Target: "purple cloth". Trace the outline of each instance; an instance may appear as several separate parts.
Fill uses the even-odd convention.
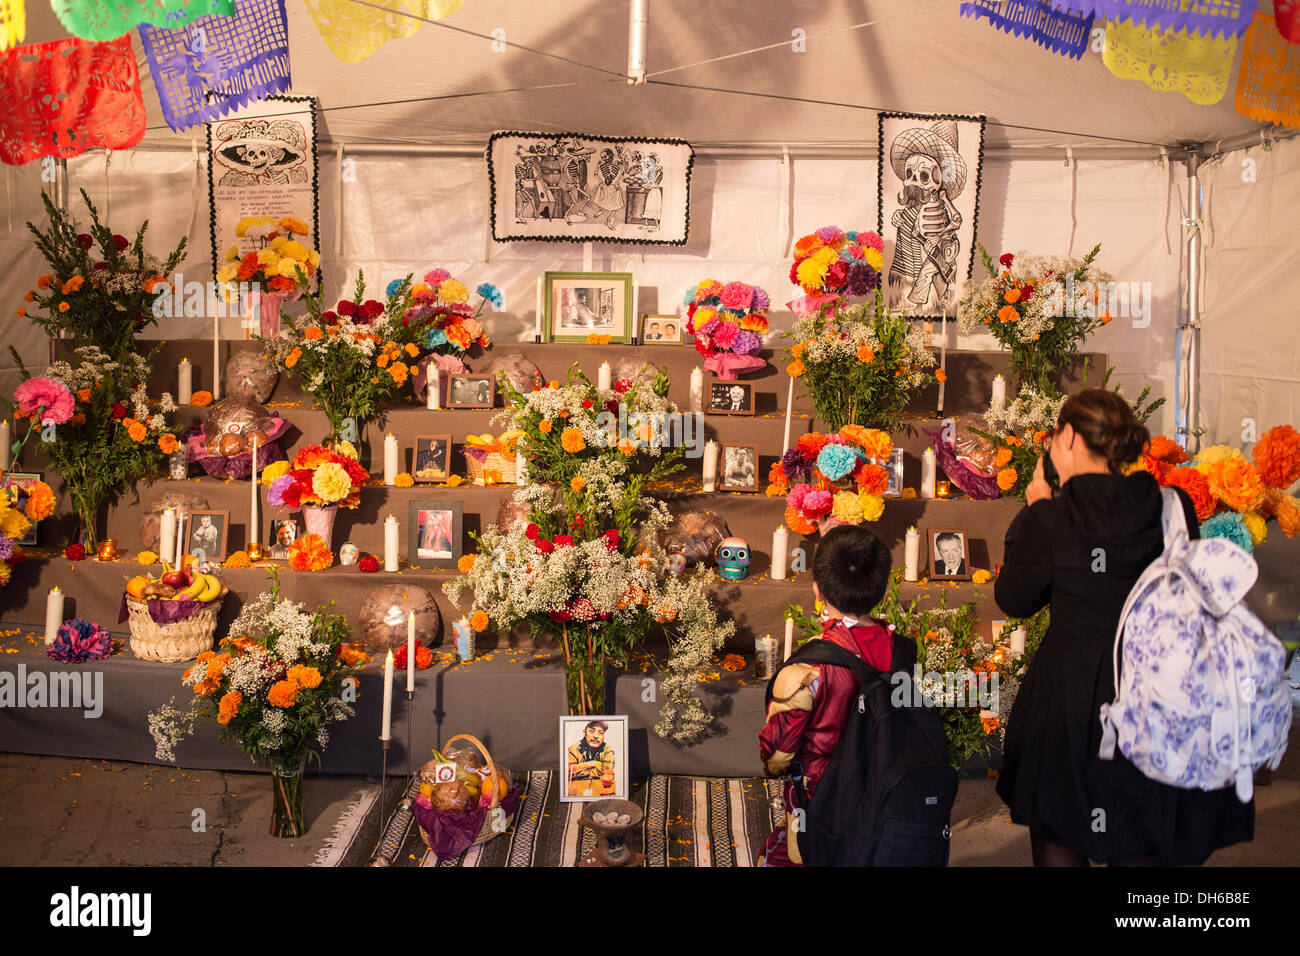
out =
[[[158,624],[173,623],[190,617],[211,604],[188,599],[170,600],[151,599],[146,602],[151,619]],[[129,616],[127,598],[124,591],[121,601],[118,623],[126,622]]]
[[[1183,11],[1184,0],[1059,0],[1058,5],[1076,13],[1105,19],[1124,20],[1130,19],[1135,23],[1150,28],[1241,36],[1253,21],[1257,6],[1257,0],[1196,0],[1187,11]]]
[[[210,477],[228,477],[234,479],[246,479],[252,474],[252,451],[229,457],[209,454],[204,445],[203,431],[199,426],[183,432],[182,438],[189,446],[192,460],[200,465]],[[284,419],[273,417],[271,426],[267,433],[267,443],[258,445],[258,464],[259,472],[272,462],[283,460],[287,457],[276,440],[290,428],[290,423]]]
[[[1087,49],[1094,15],[1073,13],[1052,8],[1051,0],[968,0],[960,6],[960,16],[987,19],[991,25],[1002,31],[1031,39],[1036,43],[1057,53],[1076,59],[1080,58]],[[1089,6],[1086,0],[1073,6]]]
[[[166,123],[177,133],[203,122],[211,122],[249,103],[287,90],[291,87],[289,47],[284,0],[237,0],[237,17],[205,16],[180,29],[164,29],[145,24],[138,28]]]
[[[476,808],[463,813],[441,812],[414,802],[412,806],[412,814],[418,825],[426,832],[430,847],[440,859],[451,859],[458,856],[470,847],[478,836],[489,813],[488,808]],[[508,822],[512,819],[518,806],[520,796],[519,787],[513,787],[499,804]]]
[[[1003,496],[997,484],[996,476],[989,477],[976,473],[959,460],[951,444],[943,439],[941,429],[922,429],[929,439],[936,456],[938,466],[956,486],[973,499],[982,500],[993,500]]]

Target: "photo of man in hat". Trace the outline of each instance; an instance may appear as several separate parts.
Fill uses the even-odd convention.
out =
[[[608,724],[601,720],[592,720],[585,725],[582,738],[567,748],[568,796],[595,796],[605,789],[613,790],[612,782],[614,777],[615,755],[613,747],[605,740]]]

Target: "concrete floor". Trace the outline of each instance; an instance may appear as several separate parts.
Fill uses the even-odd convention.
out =
[[[310,831],[300,840],[278,840],[269,836],[270,795],[265,776],[251,773],[185,771],[169,767],[0,753],[0,864],[8,866],[310,866],[345,811],[364,793],[377,790],[377,780],[352,777],[309,776],[305,788],[305,807]],[[1256,839],[1251,843],[1227,848],[1213,855],[1208,866],[1300,866],[1300,728],[1293,728],[1289,753],[1270,784],[1256,789]],[[1022,866],[1030,863],[1027,830],[1012,824],[991,780],[963,780],[954,810],[951,866]]]

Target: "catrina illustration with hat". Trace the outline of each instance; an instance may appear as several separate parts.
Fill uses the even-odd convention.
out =
[[[904,187],[897,200],[901,206],[890,218],[897,231],[895,252],[888,278],[891,306],[902,305],[914,313],[931,314],[943,312],[951,300],[961,245],[957,234],[963,219],[951,201],[961,194],[967,182],[967,165],[958,150],[958,126],[953,120],[945,120],[928,127],[912,127],[896,135],[889,150],[889,161]]]
[[[229,170],[221,178],[220,185],[242,187],[270,184],[286,184],[307,183],[308,175],[303,163],[307,153],[306,133],[301,123],[288,120],[269,122],[263,118],[223,122],[216,127],[216,138],[221,144],[215,152],[215,159]]]

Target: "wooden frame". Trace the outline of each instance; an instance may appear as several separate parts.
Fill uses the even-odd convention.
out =
[[[560,779],[562,783],[559,798],[560,802],[590,802],[603,799],[628,799],[628,733],[629,721],[627,715],[567,715],[559,717],[560,741]],[[570,780],[569,764],[574,761],[569,752],[570,747],[576,748],[586,741],[587,725],[596,722],[605,724],[601,749],[608,748],[612,759],[612,789],[606,790],[608,777],[597,777],[589,779]]]
[[[28,485],[43,480],[43,472],[9,472],[0,486],[0,491],[16,486],[24,490]],[[37,547],[39,522],[32,522],[26,536],[15,543],[23,547]],[[25,492],[19,498],[15,505],[16,509],[20,505],[25,506]]]
[[[710,381],[706,414],[726,416],[755,416],[755,396],[753,383],[718,379]],[[735,410],[730,407],[733,402],[736,388],[744,391],[744,398],[740,400],[741,408]]]
[[[459,500],[445,500],[429,499],[412,501],[409,506],[409,516],[407,534],[407,559],[411,565],[428,568],[455,569],[462,552],[463,520],[463,502]],[[426,513],[447,514],[446,524],[430,532],[429,548],[421,549],[423,531],[420,522],[421,515]],[[437,536],[440,530],[446,537],[446,547],[439,547],[440,541]],[[426,551],[426,555],[421,555],[422,550]]]
[[[630,344],[634,334],[632,283],[632,272],[546,272],[545,276],[544,327],[545,342],[586,343],[589,334],[611,335],[611,344]],[[593,315],[592,306],[603,320],[608,313],[609,324],[557,323],[557,317],[579,316],[584,312]],[[588,294],[580,298],[576,296],[561,309],[559,299],[566,290],[586,290]],[[590,290],[595,290],[594,302]]]
[[[284,518],[273,518],[270,522],[270,526],[265,553],[266,559],[276,561],[289,561],[288,546],[301,535],[300,522],[296,518],[286,517]],[[281,526],[286,526],[293,529],[293,534],[288,543],[283,546],[284,553],[281,557],[275,553],[280,547],[278,539]]]
[[[760,491],[759,464],[759,457],[756,443],[723,443],[720,448],[718,481],[717,486],[719,491],[754,493]],[[732,450],[748,450],[750,458],[749,466],[752,470],[751,481],[743,484],[730,481],[728,476],[729,470],[729,455]]]
[[[641,316],[640,343],[647,345],[681,345],[684,341],[684,332],[685,320],[674,314],[654,314],[646,313]],[[665,334],[663,330],[659,333],[661,337],[657,339],[651,339],[649,328],[652,323],[657,323],[664,327],[670,325],[675,330],[672,335]]]
[[[230,511],[196,510],[187,513],[183,536],[183,555],[197,555],[200,563],[221,564],[225,559],[229,533]],[[215,535],[214,550],[210,551],[203,543],[194,540],[202,527],[196,523],[202,516],[217,519]],[[202,537],[206,540],[213,536],[205,533]]]
[[[491,409],[495,407],[495,389],[496,383],[493,375],[482,373],[456,373],[449,376],[447,400],[447,409]],[[489,397],[487,403],[477,400],[466,402],[458,402],[455,398],[456,385],[460,381],[476,382],[486,380],[489,384]]]
[[[412,457],[411,474],[414,481],[419,482],[440,482],[445,481],[451,472],[452,440],[451,434],[416,434],[414,438],[414,444]],[[420,465],[421,445],[422,440],[427,441],[426,449],[432,449],[436,443],[441,446],[445,445],[445,454],[443,458],[443,466],[440,472],[434,467],[434,463],[430,463],[428,474],[422,474]],[[436,462],[436,454],[433,461]]]
[[[970,580],[972,576],[968,533],[962,529],[927,529],[928,550],[931,580]],[[939,538],[946,535],[958,535],[962,549],[962,560],[959,566],[961,573],[953,574],[940,573],[941,563],[939,556]]]

